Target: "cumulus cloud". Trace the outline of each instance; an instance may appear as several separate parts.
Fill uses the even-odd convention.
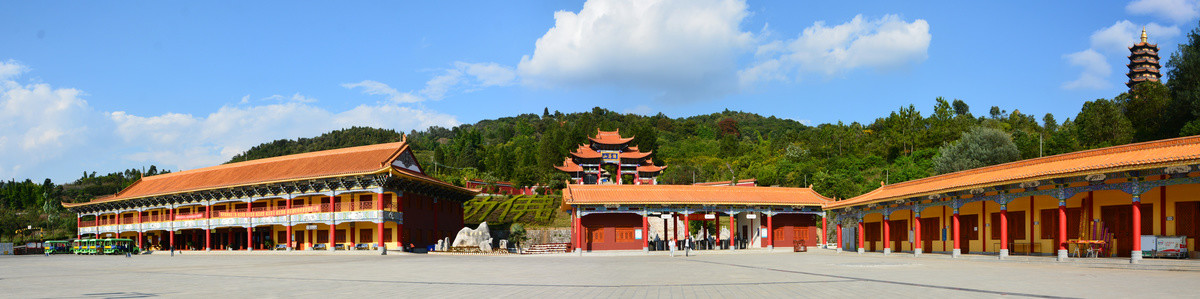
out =
[[[746,2],[736,0],[592,0],[586,2],[579,12],[558,11],[554,14],[555,25],[536,41],[534,54],[523,56],[516,70],[526,85],[557,87],[604,86],[631,87],[653,91],[669,98],[702,96],[731,91],[737,56],[753,46],[753,34],[740,30],[739,25],[748,15]]]
[[[22,173],[37,172],[37,165],[61,158],[67,153],[93,139],[93,126],[89,122],[96,119],[93,115],[89,115],[88,104],[82,97],[84,93],[80,90],[68,88],[55,88],[47,84],[22,84],[10,79],[21,76],[29,68],[15,61],[10,60],[6,62],[0,62],[0,151],[5,154],[0,156],[0,177],[23,177]]]
[[[452,68],[440,69],[438,73],[425,83],[425,87],[415,94],[411,92],[401,92],[381,82],[370,80],[366,80],[356,83],[346,83],[341,86],[351,89],[361,89],[363,93],[373,95],[383,95],[393,102],[400,103],[411,103],[444,99],[450,92],[471,92],[484,87],[512,85],[516,80],[516,72],[512,68],[493,63],[470,63],[458,61],[454,63]]]
[[[1140,15],[1152,15],[1172,21],[1177,24],[1186,22],[1194,19],[1200,16],[1200,1],[1190,0],[1138,0],[1130,3],[1126,6],[1126,11],[1131,14]]]
[[[23,84],[12,79],[29,69],[25,66],[9,61],[0,63],[0,83],[0,153],[0,178],[24,178],[49,177],[57,181],[73,180],[82,170],[116,170],[150,164],[170,169],[188,169],[219,164],[255,145],[275,139],[309,137],[333,130],[355,126],[367,126],[396,129],[402,131],[433,126],[451,127],[460,124],[454,116],[400,104],[392,101],[360,105],[346,111],[332,111],[311,104],[318,100],[298,93],[291,96],[272,96],[261,99],[265,104],[251,102],[249,95],[242,97],[238,104],[221,107],[214,112],[203,115],[168,113],[147,116],[121,111],[110,112],[98,111],[84,100],[85,93],[77,89],[52,87],[48,84]],[[381,88],[377,85],[366,84],[361,88]]]
[[[840,74],[857,68],[894,69],[924,61],[928,56],[928,50],[932,37],[929,31],[930,25],[923,18],[908,22],[895,15],[886,15],[878,19],[869,19],[858,15],[848,22],[828,27],[824,21],[819,21],[808,27],[794,39],[783,42],[764,43],[756,52],[756,57],[767,57],[738,72],[739,81],[743,86],[763,81],[776,80],[785,80],[791,75],[814,73],[827,76]]]
[[[114,112],[109,115],[117,127],[116,134],[129,144],[145,145],[143,149],[123,156],[127,160],[175,165],[184,169],[201,167],[219,164],[257,144],[276,139],[290,139],[313,136],[328,131],[354,126],[367,126],[405,130],[435,126],[451,127],[459,124],[453,116],[401,106],[390,103],[375,105],[361,105],[343,112],[334,112],[299,102],[290,102],[250,107],[238,107],[226,106],[210,114],[203,116],[170,113],[158,116],[144,117],[130,115],[124,112]]]
[[[1079,52],[1063,55],[1070,65],[1083,68],[1080,77],[1074,80],[1065,83],[1061,86],[1066,89],[1103,89],[1112,86],[1106,79],[1112,72],[1111,67],[1104,56],[1092,49],[1089,49]]]
[[[1094,32],[1090,38],[1090,49],[1064,55],[1065,59],[1069,65],[1081,68],[1081,74],[1074,80],[1066,82],[1061,85],[1063,89],[1104,89],[1113,87],[1110,76],[1114,72],[1108,59],[1113,58],[1124,59],[1128,53],[1128,47],[1140,41],[1141,28],[1145,28],[1148,32],[1149,42],[1154,43],[1160,40],[1168,40],[1180,35],[1180,29],[1176,26],[1164,26],[1153,22],[1142,25],[1136,24],[1127,20],[1123,20]]]
[[[412,103],[421,102],[426,99],[419,97],[407,92],[400,92],[386,84],[377,81],[369,80],[365,80],[357,83],[345,83],[340,86],[350,89],[361,89],[363,93],[370,95],[383,95],[390,101],[396,103]]]
[[[1110,26],[1094,32],[1090,38],[1091,44],[1091,48],[1108,54],[1115,54],[1124,55],[1128,54],[1128,47],[1140,41],[1140,37],[1141,29],[1144,27],[1147,31],[1152,43],[1156,40],[1173,38],[1180,34],[1180,29],[1176,26],[1163,26],[1153,22],[1143,25],[1135,24],[1127,20],[1123,20],[1117,22]]]

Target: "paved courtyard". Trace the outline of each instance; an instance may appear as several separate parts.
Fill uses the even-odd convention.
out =
[[[0,256],[0,292],[11,298],[123,298],[168,297],[211,298],[339,297],[348,298],[385,296],[396,297],[642,297],[665,298],[716,297],[853,297],[875,298],[888,295],[912,297],[1153,297],[1174,298],[1195,296],[1200,275],[1192,261],[1179,261],[1167,271],[1150,266],[1132,269],[1116,264],[1055,264],[1024,261],[995,261],[982,257],[954,260],[933,255],[922,257],[840,254],[819,250],[807,253],[779,253],[705,254],[690,257],[654,255],[530,256],[365,255],[259,254],[185,254],[173,256],[161,253],[126,258],[122,256]]]

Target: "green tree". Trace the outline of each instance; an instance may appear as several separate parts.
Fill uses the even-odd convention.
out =
[[[1187,117],[1186,112],[1180,109],[1173,109],[1168,88],[1159,82],[1142,82],[1137,85],[1129,92],[1118,96],[1117,101],[1124,109],[1124,114],[1131,124],[1134,131],[1134,141],[1143,141],[1163,139],[1178,136],[1179,129],[1183,126],[1183,120]]]
[[[963,101],[958,99],[955,99],[952,103],[954,110],[957,115],[970,115],[969,107],[970,106]]]
[[[1075,120],[1079,142],[1086,148],[1096,148],[1127,144],[1133,140],[1133,129],[1131,123],[1124,115],[1116,102],[1105,99],[1099,99],[1085,103]]]
[[[1020,158],[1020,154],[1010,135],[998,129],[982,127],[977,127],[963,134],[960,139],[939,149],[938,156],[933,158],[933,168],[939,174],[954,172],[981,167],[1015,161]]]
[[[1172,54],[1165,67],[1171,70],[1167,73],[1170,79],[1166,84],[1170,92],[1170,96],[1174,102],[1174,107],[1190,111],[1191,116],[1186,125],[1190,132],[1179,132],[1184,136],[1200,134],[1200,28],[1195,28],[1187,34],[1188,43],[1180,44],[1176,52]]]

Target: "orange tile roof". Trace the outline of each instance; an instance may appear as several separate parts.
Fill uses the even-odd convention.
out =
[[[883,186],[863,195],[830,204],[828,209],[941,193],[1045,179],[1060,178],[1108,172],[1143,169],[1200,163],[1200,136],[1185,137],[1102,148],[1018,161],[935,176]]]
[[[647,152],[631,151],[629,152],[621,152],[619,156],[624,159],[639,159],[644,158],[652,154],[652,152]]]
[[[757,205],[796,205],[821,206],[829,202],[829,198],[823,196],[809,188],[758,187],[669,185],[570,185],[563,191],[564,203],[569,205],[576,204],[734,204]]]
[[[600,158],[601,154],[587,146],[581,144],[576,150],[571,152],[570,154],[580,158]]]
[[[221,188],[285,181],[352,175],[383,173],[393,170],[392,162],[408,148],[405,142],[390,143],[346,148],[290,155],[228,164],[146,177],[139,180],[113,196],[100,197],[86,203],[73,204],[63,203],[68,207],[138,198]],[[395,169],[401,175],[444,185],[450,185],[420,173],[405,169]]]
[[[637,171],[642,172],[657,172],[667,168],[667,166],[666,166],[644,165],[646,166],[639,166],[637,167]]]
[[[634,139],[632,137],[628,138],[622,138],[619,133],[619,129],[614,131],[601,131],[597,130],[597,133],[595,137],[589,137],[590,140],[597,143],[612,145],[624,144]]]
[[[553,166],[562,171],[572,172],[576,172],[583,171],[583,168],[575,163],[569,158],[565,158],[562,166]]]

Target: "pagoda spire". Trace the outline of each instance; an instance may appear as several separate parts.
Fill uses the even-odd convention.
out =
[[[1154,44],[1149,44],[1145,28],[1143,28],[1140,37],[1140,42],[1129,47],[1130,52],[1127,77],[1130,79],[1126,84],[1131,90],[1138,84],[1142,82],[1159,82],[1161,77],[1158,51],[1160,49]]]

